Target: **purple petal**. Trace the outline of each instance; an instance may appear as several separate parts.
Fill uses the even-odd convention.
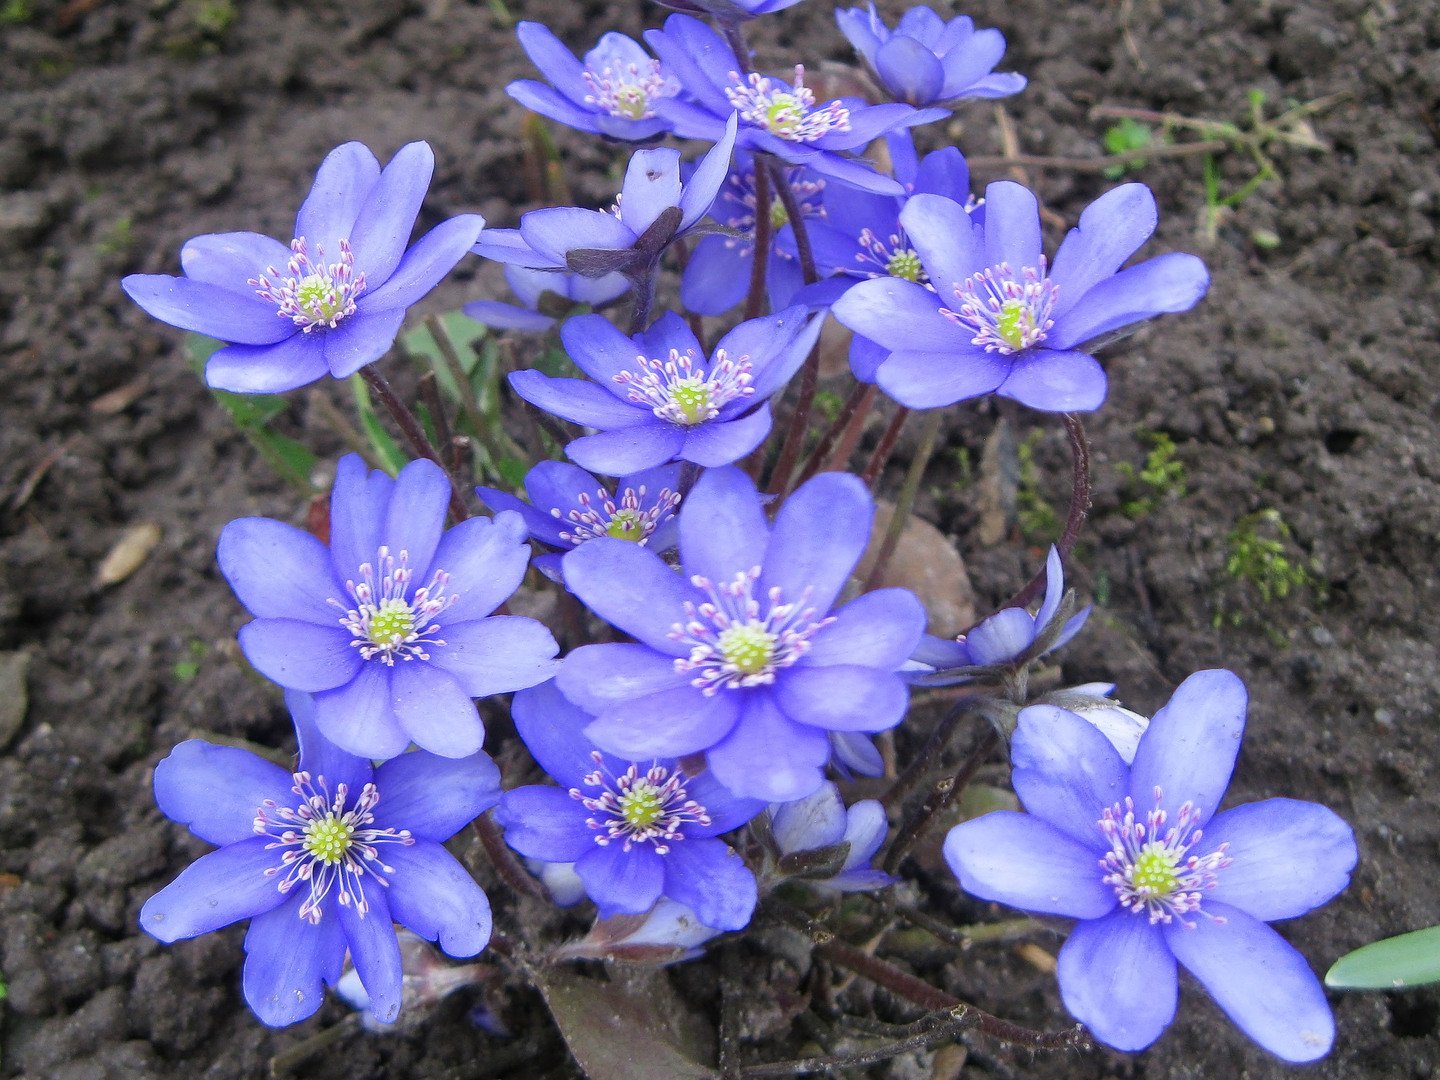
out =
[[[1095,285],[1061,317],[1056,318],[1048,338],[1055,348],[1073,347],[1159,314],[1188,311],[1206,294],[1209,286],[1209,273],[1204,263],[1194,255],[1170,252],[1124,270]]]
[[[848,356],[851,372],[859,382],[870,384],[875,382],[879,366],[891,353],[886,348],[860,335],[855,335],[852,340]]]
[[[1228,670],[1218,669],[1194,673],[1178,687],[1165,707],[1155,714],[1137,750],[1132,768],[1130,792],[1140,806],[1154,805],[1154,788],[1163,790],[1163,806],[1173,814],[1185,802],[1193,803],[1201,826],[1214,814],[1231,776],[1245,723],[1247,692],[1241,680]]]
[[[948,147],[930,153],[919,163],[915,177],[915,189],[917,193],[942,195],[963,205],[970,196],[970,176],[968,166],[961,152],[955,147]],[[972,264],[977,269],[981,259],[977,252]],[[912,196],[907,205],[914,201]]]
[[[566,454],[583,468],[606,475],[622,475],[665,464],[677,459],[686,445],[686,429],[662,421],[646,421],[638,410],[631,410],[632,419],[638,415],[642,420],[629,426],[581,438],[567,445]]]
[[[361,564],[374,563],[381,540],[381,531],[394,481],[379,471],[370,471],[359,454],[346,454],[339,462],[330,500],[330,545],[337,571],[349,580],[353,574],[356,578]]]
[[[405,317],[405,310],[371,311],[363,303],[359,310],[346,318],[334,329],[314,332],[321,335],[326,365],[335,378],[347,378],[363,367],[383,357],[393,344]]]
[[[684,617],[686,602],[702,603],[703,596],[653,552],[624,540],[601,538],[587,542],[564,556],[563,566],[567,586],[597,615],[660,652],[670,656],[688,656],[689,648],[670,638],[671,632]]]
[[[350,603],[342,584],[336,577],[328,549],[309,533],[285,523],[264,518],[242,518],[230,521],[222,531],[216,554],[221,572],[247,610],[258,618],[296,618],[334,628],[342,612],[330,600]]]
[[[334,985],[340,981],[345,954],[345,942],[338,918],[325,918],[315,926],[299,916],[300,896],[294,895],[288,904],[254,918],[243,942],[246,955],[242,979],[244,998],[261,1022],[272,1027],[285,1027],[310,1017],[324,1002],[324,984]]]
[[[294,801],[292,776],[278,766],[247,751],[191,739],[179,744],[154,768],[155,801],[163,814],[188,828],[194,835],[214,845],[235,844],[253,837],[255,813],[267,798],[283,805]]]
[[[322,341],[298,331],[277,344],[260,346],[234,345],[217,350],[206,362],[205,381],[211,388],[240,393],[280,393],[306,385],[328,374]]]
[[[703,806],[711,819],[710,825],[690,825],[685,828],[686,838],[704,838],[720,836],[733,830],[753,819],[766,809],[766,803],[762,800],[739,797],[724,787],[708,768],[695,775],[687,775],[686,790],[687,796]]]
[[[423,661],[398,663],[391,671],[392,704],[400,724],[417,746],[443,757],[462,758],[475,754],[483,744],[484,729],[474,702],[454,677]]]
[[[501,693],[509,693],[544,682],[557,674],[560,665],[554,658],[559,648],[550,632],[543,624],[525,617],[507,615],[441,627],[446,645],[431,650],[431,665],[451,673],[470,698],[482,698]]]
[[[371,762],[363,757],[349,752],[325,737],[318,727],[315,700],[312,695],[287,689],[284,699],[294,721],[299,749],[297,772],[308,772],[316,778],[316,783],[328,787],[333,792],[342,784],[356,793],[373,780],[374,772]]]
[[[992,74],[972,84],[960,94],[961,98],[987,100],[1012,96],[1023,91],[1028,84],[1027,76],[1011,72],[1002,72]]]
[[[603,429],[622,428],[647,422],[651,414],[645,409],[623,402],[607,389],[583,380],[563,378],[552,378],[534,370],[523,370],[510,374],[510,386],[523,399],[552,414],[582,425]]]
[[[957,342],[948,353],[893,351],[880,365],[876,373],[876,383],[897,402],[913,409],[942,407],[993,392],[1003,383],[1010,369],[1005,357]]]
[[[636,371],[637,356],[642,352],[635,341],[620,332],[603,316],[596,314],[585,314],[568,319],[561,327],[561,339],[567,353],[583,372],[602,385],[611,387],[615,374]]]
[[[909,37],[893,37],[878,49],[872,61],[884,86],[898,98],[915,105],[927,104],[938,99],[945,77],[939,58],[922,44]]]
[[[1230,864],[1217,872],[1217,886],[1205,896],[1207,905],[1212,898],[1266,922],[1297,917],[1329,901],[1348,885],[1358,856],[1352,829],[1336,813],[1315,803],[1279,798],[1240,806],[1219,814],[1207,824],[1199,854],[1227,845]]]
[[[555,319],[523,308],[501,302],[481,300],[462,305],[462,312],[491,329],[502,330],[512,330],[525,333],[537,333],[546,331],[555,324]]]
[[[995,901],[1026,911],[1092,920],[1108,913],[1118,905],[1115,891],[1104,883],[1095,850],[1076,841],[1035,816],[999,810],[954,826],[945,839],[944,856],[963,889],[983,899]]]
[[[877,278],[858,283],[844,294],[831,309],[835,318],[855,332],[890,350],[948,353],[964,342],[961,330],[939,313],[940,304],[935,295],[917,284],[894,278]]]
[[[732,420],[717,419],[684,429],[684,443],[678,455],[682,460],[690,461],[707,468],[715,468],[732,464],[756,449],[770,433],[773,418],[767,402],[748,415]]]
[[[854,159],[827,152],[809,161],[811,168],[817,173],[841,183],[866,191],[892,196],[903,196],[905,191],[902,185],[893,179],[878,173],[868,161]],[[783,143],[780,147],[766,146],[762,148],[773,152],[778,149],[787,159],[795,159],[798,155],[786,152],[794,143]],[[930,110],[925,113],[913,113],[916,120],[937,119],[945,115],[941,110]]]
[[[596,903],[603,919],[617,913],[643,914],[652,907],[661,894],[664,877],[663,859],[647,844],[638,845],[626,851],[623,844],[613,843],[605,846],[596,846],[575,862],[575,870],[585,884],[587,893]]]
[[[781,673],[774,688],[775,699],[784,713],[792,720],[827,731],[844,730],[872,733],[893,728],[904,717],[908,704],[908,687],[898,676],[869,667],[838,665],[823,667],[799,667]]]
[[[584,777],[595,769],[594,747],[583,733],[594,717],[562,693],[563,687],[556,680],[519,692],[514,699],[511,711],[517,732],[535,760],[546,772],[565,788],[584,787]],[[589,658],[599,656],[602,670],[606,657],[622,672],[630,660],[643,653],[663,663],[671,678],[675,678],[670,661],[641,646],[613,644],[582,647],[565,658],[563,672],[573,671],[578,657],[582,669]],[[618,694],[617,700],[626,700],[652,690]],[[594,710],[601,711],[610,702],[602,700]]]
[[[277,888],[278,877],[265,874],[280,864],[279,852],[267,849],[273,838],[253,835],[248,839],[226,846],[202,856],[188,867],[172,882],[144,903],[140,917],[140,926],[162,942],[168,943],[196,936],[269,911],[287,899]]]
[[[272,267],[283,268],[291,255],[290,247],[271,237],[248,232],[199,235],[186,242],[180,253],[181,265],[186,277],[192,280],[228,288],[236,292],[254,295],[254,290],[246,283]]]
[[[602,711],[583,733],[601,749],[633,762],[651,758],[679,757],[709,749],[726,737],[735,726],[741,707],[736,694],[723,692],[708,698],[692,687],[685,686],[618,704]]]
[[[678,206],[681,198],[680,157],[678,151],[669,148],[640,149],[631,156],[626,172],[620,199],[620,215],[622,223],[638,237],[650,227],[664,210]]]
[[[350,951],[351,961],[370,999],[369,1014],[382,1023],[392,1023],[398,1016],[402,1001],[403,975],[402,960],[385,889],[372,881],[366,883],[365,897],[371,908],[362,916],[354,904],[335,904],[326,913],[327,918],[337,918]]]
[[[803,364],[818,340],[825,320],[823,314],[813,313],[797,304],[771,319],[771,327],[783,327],[786,334],[793,327],[794,333],[787,344],[775,351],[772,359],[759,366],[752,384],[757,398],[768,398],[781,391]],[[745,335],[737,333],[746,329],[747,324],[741,324],[733,333],[738,347],[744,345]],[[737,347],[730,355],[741,350]],[[772,275],[771,284],[776,284]]]
[[[123,290],[146,312],[169,325],[231,343],[249,345],[272,345],[297,333],[294,322],[278,315],[276,306],[252,294],[247,295],[227,287],[181,277],[162,275],[131,275],[122,280]]]
[[[338,253],[338,239],[350,238],[362,206],[379,179],[381,171],[378,161],[368,148],[357,142],[349,142],[331,151],[318,169],[313,185],[297,215],[294,236],[305,239],[313,251],[317,245],[333,256]]]
[[[788,720],[764,690],[747,691],[739,721],[727,737],[708,752],[707,761],[717,780],[736,795],[776,802],[787,802],[806,797],[817,789],[823,781],[823,768],[830,755],[830,743],[823,731]]]
[[[379,661],[364,663],[355,679],[343,686],[314,695],[315,721],[322,734],[329,740],[350,753],[375,760],[389,759],[404,752],[411,742],[410,737],[401,727],[391,703],[389,668]]]
[[[533,80],[516,80],[507,84],[505,88],[507,94],[526,109],[562,124],[584,131],[594,131],[598,129],[603,115],[582,107],[552,87]]]
[[[1003,56],[1006,44],[1003,34],[996,29],[985,29],[975,33],[960,47],[951,49],[944,57],[945,77],[940,97],[948,100],[963,95],[990,72]]]
[[[1055,314],[1058,321],[1094,286],[1114,274],[1148,239],[1154,231],[1158,218],[1154,197],[1144,184],[1130,183],[1111,190],[1094,201],[1082,212],[1077,226],[1066,235],[1053,260],[1049,276],[1061,288]]]
[[[960,201],[937,194],[918,194],[908,199],[900,216],[900,222],[931,278],[945,299],[949,299],[953,288],[984,267],[984,234]],[[950,323],[952,338],[960,332]]]
[[[357,217],[350,237],[357,272],[363,272],[373,287],[379,288],[392,276],[401,260],[429,185],[434,167],[434,155],[427,143],[418,140],[402,147],[384,168],[368,195]]]
[[[478,240],[484,225],[484,219],[478,215],[461,215],[440,223],[405,252],[394,272],[381,286],[365,297],[366,309],[377,311],[408,308],[426,295],[451,271]]]
[[[499,769],[484,752],[460,759],[439,757],[424,751],[400,754],[378,767],[374,781],[382,799],[375,811],[377,826],[407,829],[422,841],[446,842],[497,802],[501,794]]]
[[[842,732],[831,732],[830,737],[835,766],[848,778],[849,772],[868,777],[881,777],[885,770],[884,761],[873,741],[862,733]]]
[[[708,213],[725,180],[732,157],[739,115],[732,113],[726,125],[726,134],[703,157],[691,175],[680,198],[679,205],[683,213],[679,229],[687,229]]]
[[[445,626],[483,619],[514,593],[523,579],[531,553],[523,520],[517,513],[502,511],[492,519],[473,518],[458,524],[444,533],[436,550],[432,566],[447,571],[451,580],[450,589],[459,597],[445,612]]]
[[[545,79],[573,101],[581,102],[590,91],[583,77],[584,67],[547,27],[538,22],[522,21],[515,25],[516,37],[529,58]]]
[[[567,788],[546,786],[523,786],[504,793],[495,812],[495,818],[504,827],[506,842],[521,855],[552,863],[573,863],[596,848],[595,833],[585,824],[588,813],[579,801],[571,797]]]
[[[553,528],[560,529],[568,511],[578,508],[581,495],[594,499],[604,486],[599,480],[587,472],[569,463],[548,460],[537,463],[525,476],[525,488],[534,509],[556,523]],[[558,519],[551,517],[551,509],[559,509],[562,516]]]
[[[1042,250],[1038,203],[1034,194],[1020,184],[1010,181],[996,181],[986,187],[984,232],[986,266],[995,267],[1007,264],[1018,274],[1021,269],[1037,267]]]
[[[857,665],[887,671],[898,670],[913,653],[921,638],[926,619],[924,606],[914,594],[905,589],[891,588],[864,594],[834,612],[836,621],[814,636],[811,648],[800,660],[801,667],[821,667],[838,664]]]
[[[972,664],[980,665],[1006,663],[1015,659],[1033,644],[1036,633],[1035,619],[1024,608],[1005,608],[986,619],[965,636],[964,644]]]
[[[1026,810],[1088,848],[1103,852],[1109,846],[1097,825],[1104,809],[1123,801],[1129,793],[1128,770],[1113,746],[1095,726],[1070,711],[1049,705],[1035,705],[1021,710],[1012,746],[1012,783]]]
[[[558,277],[565,264],[563,259],[536,252],[518,229],[490,229],[484,231],[471,250],[480,257],[504,264],[508,268],[515,267],[536,272],[554,272]]]
[[[844,803],[834,783],[826,782],[808,797],[779,805],[771,814],[771,833],[782,854],[813,850],[837,844],[844,838],[847,822]]]
[[[719,315],[738,305],[747,294],[754,252],[722,236],[704,236],[696,246],[681,278],[681,301],[686,310],[705,315]]]
[[[400,471],[391,494],[380,536],[397,562],[403,554],[414,578],[410,588],[417,589],[426,586],[430,578],[431,560],[443,531],[451,492],[449,480],[439,466],[423,458],[409,463]]]
[[[889,824],[883,805],[876,800],[862,800],[849,808],[843,841],[850,845],[850,851],[843,865],[846,871],[868,863],[878,850],[889,832]]]
[[[818,616],[828,612],[868,545],[874,505],[867,488],[856,476],[826,472],[807,481],[786,500],[777,515],[766,551],[762,583],[766,589],[781,588],[784,601],[813,606]]]
[[[1334,1021],[1322,987],[1303,956],[1264,923],[1235,908],[1207,901],[1205,907],[1211,918],[1197,917],[1191,927],[1174,921],[1164,927],[1165,940],[1176,959],[1200,981],[1235,1024],[1263,1048],[1285,1060],[1296,1063],[1314,1061],[1328,1053],[1334,1039]]]
[[[673,842],[663,860],[665,895],[691,908],[704,925],[720,930],[739,930],[748,925],[758,898],[756,879],[742,859],[719,839],[688,838],[683,841]]]
[[[601,644],[582,646],[565,656],[557,682],[567,699],[582,709],[598,713],[619,703],[688,685],[688,676],[676,672],[672,655],[659,653],[644,644]]]
[[[1059,607],[1064,595],[1063,563],[1056,547],[1051,545],[1047,554],[1046,567],[1046,579],[1044,599],[1034,618],[1037,634],[1047,628]]]
[[[358,649],[352,646],[350,632],[337,625],[327,626],[288,618],[284,619],[258,619],[242,627],[238,634],[239,645],[246,658],[262,675],[285,688],[311,693],[333,689],[349,682],[357,675],[362,664]]]
[[[387,895],[391,917],[425,939],[437,943],[447,955],[458,958],[474,956],[483,950],[490,940],[492,925],[490,905],[485,894],[462,865],[439,844],[423,840],[411,846],[389,845],[382,849],[382,858],[395,869]]]
[[[1164,941],[1161,930],[1142,915],[1119,909],[1104,918],[1080,923],[1060,951],[1056,967],[1064,1006],[1103,1042],[1119,1050],[1136,1052],[1155,1042],[1174,1017],[1178,994],[1178,982],[1175,961]]]
[[[996,391],[1003,396],[1012,398],[1032,408],[1054,412],[1073,412],[1092,411],[1104,403],[1108,387],[1106,376],[1102,367],[1093,357],[1081,352],[1065,352],[1046,349],[1031,349],[1015,357],[1010,374]]]
[[[522,216],[520,226],[521,235],[534,251],[551,259],[559,266],[566,266],[566,254],[573,249],[589,248],[621,251],[631,249],[638,237],[627,225],[608,213],[572,207],[556,207],[533,211]]]
[[[716,583],[728,583],[736,576],[762,564],[770,530],[754,482],[739,468],[727,467],[707,470],[696,483],[680,516],[680,542],[682,563],[687,574],[703,576]]]

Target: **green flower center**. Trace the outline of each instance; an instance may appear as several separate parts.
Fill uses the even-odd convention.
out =
[[[318,860],[328,865],[339,864],[353,843],[354,826],[331,813],[306,826],[303,844],[306,850]]]
[[[612,538],[637,542],[645,539],[647,522],[639,511],[630,509],[620,509],[614,515],[606,527],[606,535]]]
[[[1029,306],[1022,300],[1016,298],[1005,301],[996,319],[996,331],[1003,341],[1017,352],[1024,347],[1026,334],[1026,323],[1030,315]]]
[[[619,88],[615,94],[614,109],[624,117],[635,120],[646,119],[649,113],[649,96],[643,86],[630,85]]]
[[[1167,897],[1175,892],[1179,883],[1178,867],[1179,855],[1174,849],[1159,843],[1146,844],[1135,861],[1131,882],[1135,891],[1143,895]]]
[[[414,614],[409,603],[396,599],[391,599],[382,602],[377,612],[370,620],[368,636],[372,643],[383,646],[403,642],[413,633],[415,626]]]
[[[681,424],[694,425],[710,418],[711,404],[711,390],[709,384],[700,382],[682,383],[672,386],[670,393],[671,402],[677,409],[681,417]]]
[[[645,829],[659,820],[664,815],[667,796],[646,779],[640,779],[618,799],[620,813],[627,825],[634,829]]]
[[[783,203],[776,199],[770,203],[770,218],[772,230],[778,230],[788,224],[790,219],[787,211]]]
[[[344,306],[339,300],[335,282],[319,274],[311,274],[300,281],[296,288],[296,299],[299,307],[317,322],[328,322],[342,313]]]
[[[912,282],[919,282],[924,272],[920,258],[914,250],[906,249],[894,252],[886,262],[886,270],[890,276]]]
[[[757,622],[725,629],[718,637],[719,650],[725,661],[743,674],[754,675],[766,671],[771,665],[775,652],[776,636],[762,628]]]

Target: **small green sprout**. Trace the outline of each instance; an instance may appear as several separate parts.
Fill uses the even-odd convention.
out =
[[[1150,127],[1130,117],[1124,117],[1105,131],[1102,141],[1108,155],[1130,155],[1151,145],[1154,135]],[[1108,166],[1104,171],[1104,177],[1113,180],[1121,178],[1128,172],[1141,170],[1149,159],[1128,157],[1124,160]]]
[[[1039,472],[1035,459],[1036,446],[1044,436],[1044,430],[1036,428],[1017,446],[1019,474],[1016,496],[1016,516],[1022,532],[1029,542],[1050,543],[1061,535],[1061,522],[1057,513],[1045,498],[1040,489]]]
[[[1122,505],[1122,511],[1128,518],[1137,519],[1153,513],[1167,500],[1182,498],[1186,493],[1186,472],[1184,464],[1176,458],[1176,444],[1168,434],[1156,431],[1143,434],[1151,445],[1143,466],[1138,469],[1129,463],[1118,463],[1115,470],[1127,480],[1132,494]]]
[[[199,640],[193,640],[188,643],[186,656],[175,662],[172,668],[172,674],[176,681],[182,684],[190,682],[197,676],[201,663],[208,651],[207,645]]]
[[[1298,590],[1309,586],[1323,599],[1323,584],[1311,566],[1302,562],[1290,552],[1293,547],[1292,531],[1277,509],[1263,508],[1240,519],[1227,535],[1226,574],[1256,594],[1263,606],[1282,601]],[[1222,605],[1215,614],[1212,624],[1218,627],[1226,622],[1237,627],[1244,619],[1240,611],[1226,611]]]

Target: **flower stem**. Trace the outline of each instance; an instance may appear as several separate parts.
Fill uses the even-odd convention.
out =
[[[877,392],[875,384],[857,384],[849,397],[845,401],[830,428],[825,432],[803,468],[795,486],[803,483],[832,464],[832,455],[842,463],[849,458],[849,451],[858,437]],[[840,449],[836,450],[838,442]]]
[[[900,406],[888,425],[861,475],[862,480],[873,490],[898,440],[904,425],[910,413],[910,409]]]
[[[430,442],[418,420],[410,409],[398,398],[386,378],[371,364],[360,368],[361,377],[393,418],[413,452],[418,456],[429,460],[441,468],[451,485],[450,500],[450,512],[457,522],[466,520],[470,515],[464,504],[460,488],[442,456]]]
[[[549,897],[540,882],[529,873],[519,861],[505,842],[500,828],[488,812],[473,820],[471,825],[499,876],[518,894],[549,902]]]
[[[1064,413],[1063,418],[1072,455],[1072,494],[1066,523],[1056,547],[1063,561],[1069,555],[1084,524],[1091,504],[1090,450],[1087,436],[1079,418],[1074,413]],[[1042,567],[1029,583],[997,609],[1026,606],[1038,596],[1046,582],[1046,570]]]
[[[911,461],[901,490],[898,496],[883,542],[864,587],[865,592],[879,587],[913,511],[925,470],[934,452],[944,414],[936,408],[927,413],[922,431],[921,444]]]
[[[628,335],[633,337],[644,331],[649,321],[649,316],[655,296],[657,264],[653,260],[643,273],[631,278],[634,298]]]
[[[754,161],[753,182],[755,201],[755,221],[751,248],[752,260],[750,281],[744,309],[744,317],[747,321],[759,317],[763,309],[766,293],[766,285],[772,229],[771,208],[772,196],[768,175],[763,163],[758,158]]]
[[[949,807],[968,784],[980,766],[993,750],[998,740],[998,734],[993,727],[988,727],[977,746],[957,772],[936,782],[919,811],[902,827],[889,848],[883,866],[886,872],[893,874],[913,845],[928,829],[936,817]]]

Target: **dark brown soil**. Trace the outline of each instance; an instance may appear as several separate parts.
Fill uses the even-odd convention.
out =
[[[131,306],[117,285],[125,272],[174,272],[181,242],[197,233],[246,228],[284,237],[314,168],[332,145],[360,138],[385,157],[410,139],[427,138],[440,161],[422,225],[467,210],[506,226],[525,205],[517,136],[521,112],[501,90],[529,67],[488,4],[458,0],[299,5],[268,0],[41,0],[0,5],[0,417],[0,651],[28,653],[29,708],[18,731],[0,738],[0,1043],[5,1077],[230,1079],[265,1075],[267,1060],[344,1015],[334,1003],[296,1031],[270,1032],[254,1022],[239,997],[239,930],[164,948],[135,929],[140,903],[204,848],[153,810],[149,771],[178,740],[198,734],[283,746],[289,730],[273,691],[244,674],[232,642],[242,614],[213,567],[214,541],[224,521],[247,512],[299,520],[304,511],[228,424],[180,356],[178,336]],[[1030,75],[1032,88],[1006,106],[1027,154],[1093,155],[1106,122],[1088,116],[1101,102],[1239,120],[1254,89],[1273,103],[1345,95],[1311,122],[1329,150],[1276,149],[1279,173],[1226,217],[1212,246],[1200,239],[1201,169],[1195,158],[1154,163],[1142,173],[1163,207],[1156,249],[1201,251],[1215,284],[1202,307],[1132,338],[1111,358],[1112,398],[1092,425],[1099,483],[1078,586],[1102,606],[1064,659],[1068,679],[1114,678],[1130,704],[1153,709],[1189,671],[1223,664],[1247,679],[1254,705],[1233,799],[1286,795],[1326,802],[1354,824],[1362,857],[1352,887],[1332,905],[1284,930],[1320,972],[1345,951],[1380,936],[1440,922],[1439,670],[1435,539],[1440,533],[1440,317],[1436,317],[1439,198],[1440,9],[1424,0],[1068,3],[980,0],[964,9],[1010,36],[1007,65]],[[541,1049],[527,1060],[471,1023],[463,995],[408,1034],[347,1038],[305,1063],[303,1075],[325,1078],[568,1074],[535,997],[498,995],[506,1020]],[[1269,1077],[1287,1071],[1247,1042],[1192,984],[1174,1026],[1148,1054],[1036,1058],[976,1042],[963,1076]],[[1440,992],[1336,997],[1337,1049],[1311,1076],[1428,1077],[1440,1063]],[[1064,1024],[1053,982],[1000,947],[977,948],[925,974],[1005,1017],[1042,1027]],[[1290,529],[1289,552],[1317,581],[1272,604],[1225,573],[1231,527],[1258,509],[1276,508]],[[974,501],[937,465],[935,510],[957,535],[982,598],[998,602],[1035,562],[1035,545],[976,550]],[[541,19],[581,49],[608,27],[634,33],[664,15],[651,3],[509,0],[517,16]],[[1138,518],[1124,512],[1136,492],[1114,466],[1142,462],[1150,431],[1173,437],[1187,486]],[[761,51],[772,66],[794,62],[800,42],[843,56],[826,4],[812,0],[777,19]],[[108,588],[92,584],[103,556],[130,525],[157,523],[161,541],[133,576]],[[1068,221],[1110,181],[1070,169],[1029,172],[1047,206]],[[608,194],[601,153],[582,136],[560,132],[579,199]],[[1063,506],[1064,440],[1048,427],[1034,447],[1046,496]],[[991,107],[966,108],[954,132],[976,156],[999,149]],[[451,308],[483,291],[466,264],[424,308]],[[957,920],[991,917],[936,878],[932,884]],[[335,451],[302,392],[289,420]],[[954,436],[975,453],[992,420],[972,412]],[[875,1075],[930,1077],[929,1057],[906,1059]],[[1224,164],[1226,191],[1250,175],[1238,157]],[[760,1053],[786,1058],[800,1043],[779,1038]],[[692,966],[680,987],[704,986],[709,968]]]

